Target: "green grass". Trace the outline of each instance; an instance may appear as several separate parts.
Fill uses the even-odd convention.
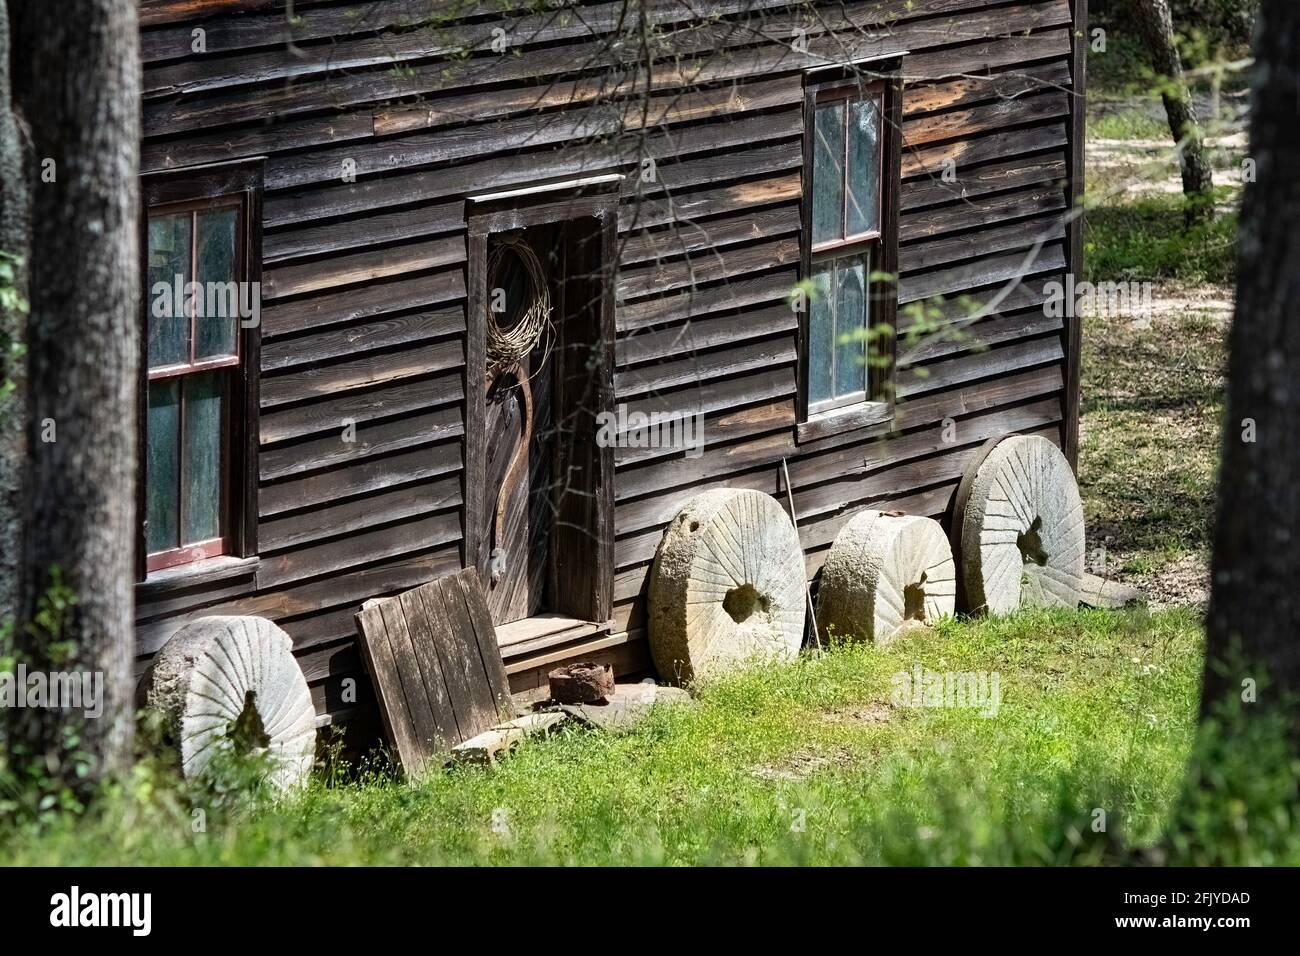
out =
[[[560,863],[1087,863],[1120,847],[1142,847],[1158,837],[1182,782],[1196,722],[1202,640],[1198,618],[1190,612],[1077,612],[945,624],[933,633],[903,638],[886,648],[856,644],[788,664],[755,669],[707,687],[691,708],[660,711],[630,735],[606,736],[579,729],[529,743],[495,768],[459,767],[407,784],[376,773],[354,783],[315,784],[301,797],[254,809],[227,809],[201,793],[193,805],[147,770],[84,821],[60,818],[43,828],[0,828],[0,855],[12,863],[145,864]],[[891,676],[919,665],[935,671],[998,672],[1002,705],[992,719],[970,709],[892,707]],[[1106,811],[1107,833],[1091,832],[1096,809]],[[205,811],[205,832],[194,833],[195,808]]]
[[[1158,194],[1090,209],[1086,216],[1085,275],[1091,281],[1144,281],[1168,279],[1199,283],[1232,284],[1235,277],[1237,218],[1235,211],[1220,213],[1207,222],[1188,228],[1185,222],[1183,196]]]
[[[1123,109],[1101,113],[1094,111],[1089,113],[1087,120],[1087,136],[1092,139],[1135,140],[1163,140],[1171,137],[1167,123],[1140,109]]]

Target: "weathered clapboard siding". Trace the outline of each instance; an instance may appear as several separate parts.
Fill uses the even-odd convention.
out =
[[[1066,441],[1073,417],[1071,329],[1044,313],[1045,284],[1074,266],[1078,237],[1066,220],[1077,133],[1073,59],[1084,0],[865,0],[817,4],[814,12],[788,0],[607,0],[541,8],[521,0],[467,0],[430,20],[427,5],[398,0],[298,0],[291,25],[280,0],[141,0],[145,96],[143,162],[147,171],[264,155],[263,292],[259,434],[259,565],[255,574],[172,591],[143,587],[137,597],[140,668],[182,622],[210,613],[262,614],[291,634],[321,718],[378,733],[373,696],[355,645],[353,614],[364,599],[395,594],[463,564],[466,397],[482,373],[467,367],[466,195],[584,174],[626,172],[618,218],[614,392],[630,412],[704,414],[706,448],[698,458],[661,448],[616,448],[614,632],[592,638],[546,642],[509,651],[506,669],[517,692],[544,686],[546,667],[579,653],[629,672],[646,668],[643,592],[661,529],[695,492],[727,485],[765,490],[786,503],[780,460],[787,459],[810,576],[841,525],[868,504],[943,516],[967,460],[987,437],[1022,430]],[[785,302],[800,273],[804,69],[836,60],[904,53],[902,182],[900,188],[899,407],[895,422],[796,443],[797,319]],[[615,30],[635,37],[640,15],[657,26],[655,70],[609,47]],[[939,327],[913,341],[907,304],[941,296]],[[509,56],[491,50],[496,28],[510,38]],[[973,323],[959,296],[988,307]],[[207,53],[193,53],[194,27],[203,27]],[[655,161],[653,178],[638,175],[645,158]],[[803,30],[806,51],[789,41]]]

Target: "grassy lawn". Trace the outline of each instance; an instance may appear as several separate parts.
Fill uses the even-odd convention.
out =
[[[206,832],[196,833],[190,804],[142,770],[137,783],[79,826],[61,820],[43,832],[10,832],[2,854],[11,863],[648,863],[1048,863],[1096,861],[1109,845],[1142,846],[1157,838],[1181,783],[1195,723],[1203,641],[1196,615],[1178,612],[1028,614],[1004,620],[947,623],[933,633],[903,638],[888,647],[849,645],[790,664],[754,670],[706,687],[693,707],[661,710],[629,735],[609,736],[577,728],[526,745],[496,768],[459,767],[407,785],[375,772],[359,782],[314,785],[300,797],[254,810],[225,808],[210,792],[197,797]],[[1000,703],[992,717],[972,708],[894,706],[891,675],[920,667],[939,672],[997,672]],[[1107,833],[1091,831],[1097,809],[1106,813]]]

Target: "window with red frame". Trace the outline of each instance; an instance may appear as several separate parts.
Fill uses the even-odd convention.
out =
[[[871,354],[873,315],[873,273],[883,270],[882,242],[884,217],[883,174],[886,164],[886,86],[882,83],[867,85],[851,82],[820,87],[812,93],[809,135],[811,144],[810,277],[812,289],[808,311],[805,399],[808,415],[877,400],[883,391],[881,377],[888,372]]]
[[[147,225],[147,381],[144,416],[144,538],[147,571],[152,572],[237,551],[238,464],[241,459],[237,413],[242,406],[246,372],[240,311],[241,283],[247,282],[246,260],[247,204],[243,194],[150,207]]]

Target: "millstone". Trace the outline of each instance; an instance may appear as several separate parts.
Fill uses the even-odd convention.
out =
[[[932,623],[955,612],[955,569],[950,544],[939,523],[925,517],[869,510],[859,513],[839,531],[825,560],[818,592],[817,615],[820,632],[841,637],[859,637],[885,644],[906,626]]]
[[[144,703],[162,713],[180,752],[182,771],[189,779],[201,773],[225,740],[246,750],[265,750],[272,760],[271,783],[283,790],[307,780],[315,758],[315,713],[306,681],[292,653],[292,641],[286,633],[267,619],[241,616],[215,616],[198,619],[179,630],[157,654],[144,681]]]
[[[788,516],[773,497],[753,490],[719,489],[698,494],[673,520],[659,546],[652,571],[649,595],[649,641],[654,662],[662,678],[676,682],[713,676],[748,661],[777,659],[796,655],[802,642],[806,605],[804,562],[797,535]]]
[[[1082,504],[1072,468],[1055,444],[1040,436],[1014,436],[1000,440],[977,469],[961,516],[960,559],[967,608],[1003,615],[1022,605],[1073,608],[1079,604],[1084,573],[1085,535]]]

